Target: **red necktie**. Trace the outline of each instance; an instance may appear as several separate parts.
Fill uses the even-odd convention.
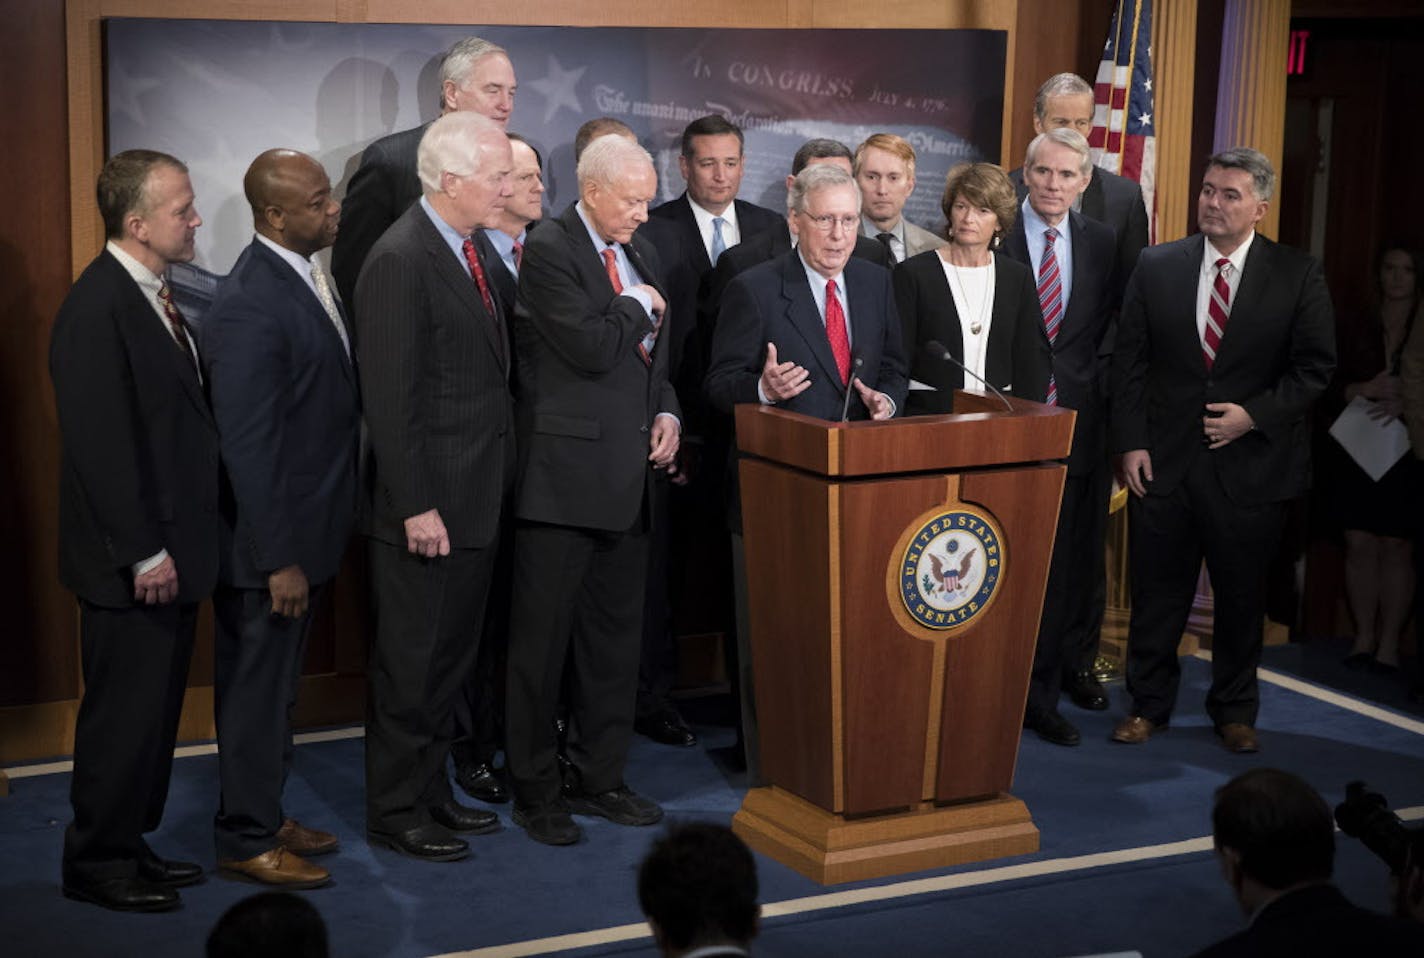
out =
[[[187,332],[185,323],[172,298],[171,291],[164,280],[160,279],[160,285],[157,295],[175,341],[186,357],[190,361],[197,367],[197,358],[190,338]]]
[[[601,252],[609,280],[616,295],[623,293],[623,285],[617,268],[615,251],[611,248],[606,248]]]
[[[1228,258],[1222,257],[1215,262],[1217,272],[1211,291],[1206,325],[1203,337],[1203,356],[1207,370],[1212,369],[1230,311],[1230,289],[1226,279],[1226,271],[1232,267]]]
[[[495,308],[483,268],[481,263],[472,237],[467,237],[463,245],[463,252],[479,291],[483,303],[492,318],[496,316]]]
[[[1061,270],[1055,253],[1055,240],[1059,234],[1057,230],[1051,227],[1045,230],[1045,245],[1041,260],[1037,288],[1046,332],[1051,345],[1056,341],[1063,314],[1062,285]],[[1056,381],[1051,373],[1046,401],[1050,405],[1057,405]]]
[[[522,259],[523,245],[516,241],[512,245],[514,262],[515,264],[516,270],[522,267]]]
[[[851,365],[851,352],[844,312],[837,294],[835,280],[828,280],[826,290],[825,317],[826,331],[832,351],[843,385],[849,385]]]

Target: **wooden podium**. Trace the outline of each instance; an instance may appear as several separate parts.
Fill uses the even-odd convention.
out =
[[[958,391],[953,414],[878,422],[832,423],[768,407],[738,406],[736,418],[755,686],[764,786],[749,791],[732,827],[750,846],[825,885],[1036,851],[1039,834],[1024,803],[1009,795],[1064,478],[1074,419],[1073,411],[1013,399],[1011,412],[996,397]]]

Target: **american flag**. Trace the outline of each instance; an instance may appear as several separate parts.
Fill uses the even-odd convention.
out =
[[[1151,0],[1119,0],[1096,77],[1094,125],[1089,138],[1094,162],[1099,166],[1139,183],[1150,215],[1151,235],[1155,237],[1155,140],[1152,61],[1151,56]]]

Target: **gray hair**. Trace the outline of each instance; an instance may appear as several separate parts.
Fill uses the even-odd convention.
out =
[[[1071,72],[1055,74],[1042,84],[1036,94],[1034,108],[1036,116],[1042,121],[1046,117],[1048,98],[1055,97],[1086,94],[1092,96],[1095,90],[1086,80]]]
[[[441,177],[446,172],[465,177],[480,170],[482,149],[489,142],[507,141],[506,136],[497,123],[479,114],[467,111],[447,113],[432,123],[420,141],[417,158],[417,172],[425,193],[439,192],[442,188]]]
[[[615,132],[594,138],[585,148],[577,163],[577,179],[581,189],[588,181],[607,186],[613,184],[626,174],[631,165],[643,163],[653,166],[653,160],[649,152],[636,142]]]
[[[1080,158],[1079,171],[1086,176],[1091,172],[1092,160],[1088,142],[1080,133],[1070,128],[1064,127],[1052,129],[1035,137],[1029,144],[1025,155],[1024,166],[1026,170],[1032,165],[1037,151],[1044,142],[1053,142],[1073,150]]]
[[[453,83],[458,89],[463,86],[477,62],[485,57],[497,54],[507,56],[505,49],[480,37],[472,36],[456,42],[450,49],[442,60],[439,73],[442,108],[444,104],[444,85],[448,82]]]
[[[787,201],[788,212],[805,212],[807,200],[810,194],[826,189],[843,186],[850,186],[854,192],[857,211],[861,208],[862,198],[861,191],[852,175],[835,164],[822,163],[809,165],[796,175],[788,192]]]
[[[1214,154],[1208,160],[1206,166],[1208,170],[1214,167],[1243,170],[1251,176],[1253,192],[1257,200],[1268,201],[1273,194],[1276,182],[1276,173],[1269,159],[1263,153],[1248,147],[1235,147]]]

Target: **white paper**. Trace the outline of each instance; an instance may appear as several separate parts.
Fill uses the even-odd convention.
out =
[[[1370,400],[1357,396],[1347,406],[1330,428],[1329,433],[1373,480],[1377,481],[1410,450],[1410,445],[1406,427],[1398,417],[1382,422],[1371,418],[1368,411],[1376,405]]]

